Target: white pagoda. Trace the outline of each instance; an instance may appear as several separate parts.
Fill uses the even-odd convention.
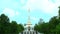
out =
[[[29,7],[28,14],[28,19],[27,24],[24,24],[24,31],[21,33],[18,34],[41,34],[39,32],[35,31],[34,32],[34,27],[31,22],[30,17],[30,9]]]

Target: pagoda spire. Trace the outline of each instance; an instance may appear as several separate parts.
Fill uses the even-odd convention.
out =
[[[31,24],[30,17],[30,7],[28,10],[28,23],[27,21],[28,28]]]

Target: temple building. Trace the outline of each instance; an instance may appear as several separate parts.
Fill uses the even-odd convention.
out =
[[[26,31],[32,31],[33,29],[32,24],[30,18],[30,8],[28,11],[28,20],[26,25],[25,28]]]
[[[27,24],[24,24],[24,31],[19,34],[41,34],[39,32],[35,31],[34,30],[34,26],[33,26],[31,21],[30,18],[30,8],[28,11],[28,19]]]

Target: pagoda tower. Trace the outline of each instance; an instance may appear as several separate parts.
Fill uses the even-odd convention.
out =
[[[28,10],[28,17],[27,24],[25,24],[26,28],[27,31],[31,31],[32,28],[31,27],[32,25],[30,17],[30,7]]]

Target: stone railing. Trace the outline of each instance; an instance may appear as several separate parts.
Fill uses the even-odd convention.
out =
[[[24,31],[18,34],[43,34],[36,31]]]

